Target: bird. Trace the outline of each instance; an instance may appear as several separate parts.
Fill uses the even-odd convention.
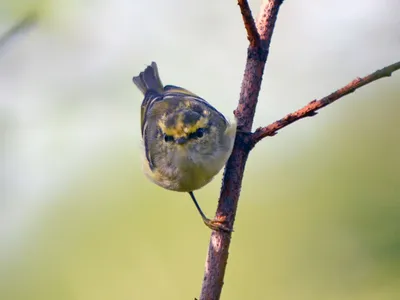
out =
[[[236,134],[236,120],[230,122],[215,108],[204,99],[184,88],[173,85],[163,85],[159,75],[157,63],[153,62],[148,66],[137,76],[133,77],[133,82],[144,96],[141,106],[141,118],[140,122],[143,147],[143,170],[146,176],[154,183],[168,190],[188,193],[195,205],[205,225],[213,230],[231,232],[232,230],[224,223],[225,219],[209,219],[203,212],[194,195],[194,191],[200,189],[210,182],[226,163],[232,151]]]

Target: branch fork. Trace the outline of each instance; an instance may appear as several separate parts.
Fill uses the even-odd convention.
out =
[[[364,77],[358,78],[327,96],[318,100],[313,100],[303,107],[264,127],[258,128],[255,132],[251,132],[263,74],[269,51],[270,44],[279,9],[284,0],[264,0],[261,6],[257,24],[254,20],[247,0],[238,0],[238,2],[249,42],[247,57],[238,106],[234,112],[238,122],[238,130],[233,151],[225,167],[220,195],[215,218],[224,218],[228,227],[233,229],[246,161],[251,150],[258,142],[267,137],[276,135],[279,130],[301,119],[315,116],[320,109],[353,92],[363,86],[381,78],[390,76],[395,71],[400,70],[400,61],[392,64]],[[211,235],[200,298],[200,300],[215,300],[220,299],[231,239],[231,233],[219,231],[213,231]]]

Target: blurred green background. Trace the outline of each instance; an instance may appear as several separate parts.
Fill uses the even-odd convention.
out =
[[[201,95],[230,117],[237,103],[246,55],[247,40],[236,1],[70,1],[4,1],[0,3],[0,35],[33,9],[39,13],[38,24],[15,37],[0,50],[0,300],[36,299],[85,299],[194,299],[200,291],[210,232],[202,223],[188,195],[163,190],[146,180],[141,172],[139,116],[140,94],[130,80],[153,60],[157,62],[164,82],[183,86]],[[229,257],[222,299],[400,299],[400,71],[391,77],[375,82],[322,110],[316,117],[300,121],[259,144],[251,154],[247,165]],[[352,80],[400,59],[400,2],[363,0],[314,1],[284,1],[276,26],[255,121],[255,127],[268,124],[314,99],[324,96]],[[215,212],[221,179],[220,175],[212,183],[196,193],[203,208],[211,217]],[[257,14],[259,1],[251,1],[253,11]]]

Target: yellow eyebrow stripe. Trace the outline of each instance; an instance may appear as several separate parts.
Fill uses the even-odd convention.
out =
[[[209,119],[202,117],[193,125],[187,124],[187,125],[183,123],[182,118],[177,119],[175,125],[171,127],[166,127],[162,119],[158,121],[158,124],[164,134],[171,136],[175,138],[183,137],[195,132],[200,128],[205,128]]]

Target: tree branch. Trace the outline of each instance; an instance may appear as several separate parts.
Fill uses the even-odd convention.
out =
[[[345,86],[325,97],[319,100],[314,100],[302,108],[294,112],[287,115],[283,118],[265,127],[259,128],[252,134],[251,138],[253,146],[262,139],[268,136],[273,136],[278,133],[276,132],[294,122],[306,117],[310,117],[316,115],[316,111],[353,92],[359,88],[383,77],[390,77],[393,72],[400,69],[400,62],[392,64],[362,78],[357,78]]]
[[[317,110],[354,91],[358,88],[380,78],[387,76],[400,68],[400,62],[387,67],[363,78],[359,78],[323,99],[311,102],[303,108],[266,127],[257,129],[254,133],[250,134],[253,122],[265,65],[268,57],[269,49],[278,13],[283,0],[263,0],[256,27],[247,0],[237,0],[240,7],[249,42],[245,70],[238,105],[234,112],[237,119],[238,128],[234,148],[225,168],[219,200],[215,218],[224,222],[229,228],[233,228],[245,166],[249,153],[256,143],[266,136],[274,135],[280,129],[302,118],[315,115]],[[231,233],[219,231],[213,231],[211,235],[201,293],[200,300],[216,300],[220,298],[229,252]]]
[[[257,28],[264,48],[269,49],[270,44],[272,37],[276,20],[280,6],[283,2],[283,0],[279,1],[275,1],[263,0],[260,10],[257,23]]]
[[[238,0],[247,32],[249,37],[250,44],[248,50],[246,65],[243,79],[238,107],[234,112],[238,122],[238,132],[232,153],[226,165],[224,173],[222,186],[216,214],[216,219],[224,220],[229,228],[233,228],[241,187],[244,170],[248,155],[251,149],[251,136],[243,133],[251,131],[254,116],[265,65],[268,55],[269,47],[279,8],[284,0],[265,0],[261,8],[261,17],[258,22],[258,34],[260,37],[260,44],[254,40],[254,31],[251,14],[247,1],[243,0]],[[206,261],[205,270],[200,300],[216,300],[220,298],[227,261],[229,253],[229,247],[232,234],[220,231],[212,231],[208,253]]]
[[[261,10],[258,22],[257,21],[258,32],[260,36],[260,45],[256,47],[249,44],[244,76],[242,84],[239,102],[238,106],[234,113],[238,122],[238,130],[250,132],[253,121],[256,107],[261,86],[261,83],[266,61],[268,56],[270,43],[280,6],[284,0],[264,0],[261,6]]]
[[[241,12],[244,24],[247,31],[247,37],[251,46],[254,47],[258,47],[260,44],[260,36],[257,30],[248,2],[245,0],[238,0],[238,4],[240,7]]]
[[[0,37],[0,49],[5,46],[8,42],[12,40],[12,38],[16,36],[17,34],[33,25],[36,21],[37,17],[36,13],[32,12],[28,14],[23,18],[23,19],[16,24],[3,34]]]

